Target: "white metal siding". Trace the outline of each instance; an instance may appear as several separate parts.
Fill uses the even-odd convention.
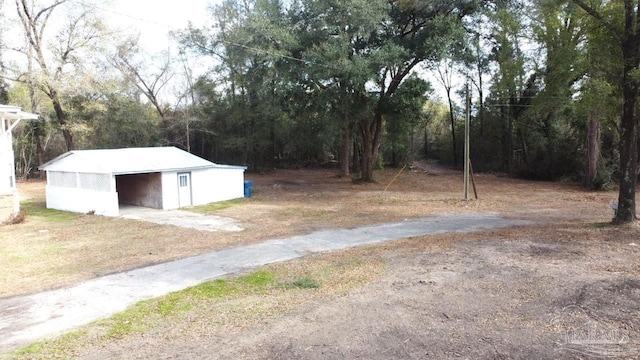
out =
[[[15,187],[15,175],[14,154],[12,146],[12,136],[11,132],[5,130],[5,126],[8,126],[8,120],[0,119],[0,145],[0,195],[6,195],[13,194]]]
[[[191,181],[192,205],[202,205],[218,201],[222,201],[244,197],[244,169],[240,168],[216,168],[212,169],[191,171]],[[163,209],[175,209],[179,208],[178,183],[178,172],[164,172],[162,176]]]
[[[115,216],[119,215],[118,197],[116,192],[110,190],[115,189],[113,176],[105,174],[82,173],[55,171],[47,171],[46,202],[48,208],[83,213],[93,212],[100,215]]]
[[[244,197],[244,169],[225,169],[215,168],[206,170],[192,171],[192,181],[193,205],[200,205],[207,204],[212,202],[221,201]]]
[[[82,173],[67,171],[47,170],[47,207],[52,208],[82,213],[94,212],[101,215],[119,216],[119,206],[115,175],[95,173]],[[191,189],[193,205],[201,205],[213,202],[244,197],[244,168],[238,167],[217,167],[207,169],[191,170]],[[179,208],[178,172],[184,171],[167,171],[161,173],[162,209],[175,209]]]
[[[15,189],[15,182],[13,168],[14,164],[10,162],[8,163],[0,163],[0,195],[8,195],[12,194]],[[1,153],[0,157],[3,156]]]
[[[178,181],[177,172],[162,172],[162,195],[163,199],[162,208],[166,210],[171,209],[179,209],[178,185]],[[196,195],[194,192],[194,198]]]
[[[86,213],[93,212],[98,215],[115,216],[119,215],[118,197],[116,192],[97,191],[75,188],[62,187],[47,185],[46,190],[46,202],[47,208],[57,209],[81,213]]]

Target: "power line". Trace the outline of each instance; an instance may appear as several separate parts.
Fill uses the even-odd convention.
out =
[[[82,6],[87,6],[100,11],[110,13],[122,17],[128,18],[137,22],[141,22],[146,23],[152,25],[163,27],[169,30],[175,29],[171,25],[143,18],[120,12],[90,3],[86,3],[81,0],[68,0]]]
[[[342,68],[325,63],[316,62],[278,53],[268,50],[237,43],[226,40],[218,39],[218,41],[229,45],[248,50],[253,51],[259,54],[264,54],[294,61],[304,64],[319,66],[338,71],[345,70]],[[87,6],[95,9],[139,22],[147,23],[148,24],[165,28],[168,30],[176,29],[169,24],[142,18],[110,9],[91,3],[86,3],[81,0],[68,0],[70,1],[83,6]],[[519,96],[518,99],[567,99],[567,97],[559,96],[537,96]],[[535,105],[502,104],[492,104],[491,106],[501,107],[505,106],[510,107],[532,107]]]
[[[305,64],[320,66],[339,71],[343,69],[324,63],[320,63],[295,57],[273,52],[268,50],[249,46],[226,40],[218,40],[229,45],[253,51],[259,54],[260,53],[295,61]],[[128,18],[132,20],[166,28],[168,30],[176,29],[168,24],[149,20],[112,10],[93,4],[87,4],[79,0],[69,0],[72,2],[90,7],[101,11]]]
[[[315,62],[282,54],[275,53],[268,50],[253,47],[241,44],[236,43],[226,40],[218,40],[221,42],[234,46],[239,47],[259,53],[263,53],[268,55],[275,56],[295,61],[305,64],[307,64],[325,67],[330,69],[340,71],[344,69],[342,69],[328,64]]]

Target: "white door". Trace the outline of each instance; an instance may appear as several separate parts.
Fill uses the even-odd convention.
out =
[[[192,206],[192,197],[191,188],[190,173],[178,173],[178,183],[179,207]]]

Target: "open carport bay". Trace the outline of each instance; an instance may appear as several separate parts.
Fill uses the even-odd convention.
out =
[[[118,201],[120,205],[121,214],[123,209],[122,205],[131,205],[158,209],[162,209],[162,177],[161,173],[146,173],[142,174],[116,175],[116,190],[118,194]]]

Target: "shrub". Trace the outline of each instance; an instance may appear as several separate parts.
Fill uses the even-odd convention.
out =
[[[26,218],[26,215],[24,211],[20,211],[17,213],[15,213],[8,217],[2,224],[3,225],[14,225],[19,224],[24,222]]]

